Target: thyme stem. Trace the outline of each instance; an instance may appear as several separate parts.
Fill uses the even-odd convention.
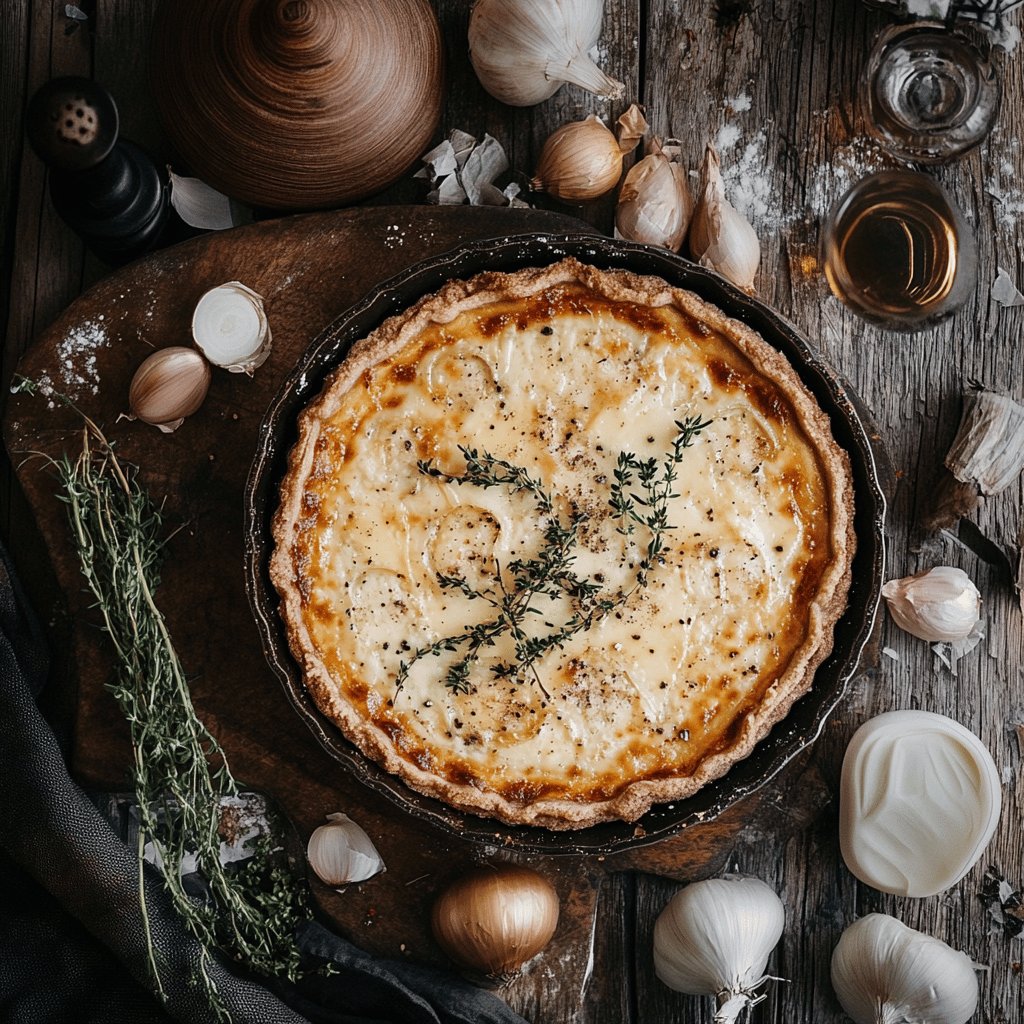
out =
[[[126,467],[122,466],[100,428],[85,416],[79,457],[53,460],[83,576],[115,656],[115,674],[108,686],[130,727],[135,793],[140,822],[137,849],[140,910],[155,992],[164,997],[146,897],[143,868],[147,849],[152,849],[166,889],[183,924],[201,945],[195,981],[219,1021],[232,1019],[211,972],[216,951],[258,973],[296,979],[300,973],[300,954],[293,935],[297,922],[310,916],[302,883],[283,862],[267,833],[251,843],[248,860],[227,866],[220,862],[222,800],[239,792],[220,744],[198,718],[190,696],[188,680],[155,597],[164,547],[162,514]],[[206,890],[205,898],[197,899],[186,890],[180,865],[187,854],[193,854]],[[15,386],[30,392],[41,390],[36,383],[22,379]]]
[[[664,562],[665,534],[675,528],[668,521],[668,503],[678,495],[672,489],[685,451],[711,422],[694,416],[675,422],[676,434],[665,458],[640,460],[631,452],[619,453],[608,500],[620,534],[632,538],[639,526],[647,531],[648,541],[637,564],[633,586],[605,596],[597,579],[579,577],[573,568],[580,532],[589,515],[574,509],[565,523],[557,513],[554,496],[524,468],[471,447],[458,447],[466,464],[463,474],[445,473],[428,460],[416,463],[421,474],[446,482],[483,488],[504,487],[511,493],[527,492],[543,522],[543,543],[534,558],[514,560],[507,568],[510,581],[507,585],[500,564],[495,560],[494,580],[483,589],[474,588],[463,576],[437,574],[439,586],[460,592],[470,600],[481,599],[496,610],[493,617],[440,640],[412,649],[407,645],[408,656],[400,660],[395,692],[400,692],[416,662],[427,656],[458,655],[445,672],[444,683],[454,693],[467,693],[473,688],[472,671],[485,647],[492,647],[504,633],[512,639],[516,660],[491,666],[495,678],[532,678],[547,699],[548,695],[536,665],[550,650],[561,649],[575,635],[588,629],[626,601],[636,590],[647,586],[651,570]],[[535,603],[540,598],[569,600],[574,611],[561,625],[549,624],[549,632],[536,635],[524,628],[528,616],[542,613]]]

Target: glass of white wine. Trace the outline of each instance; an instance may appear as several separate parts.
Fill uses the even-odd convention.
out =
[[[877,172],[859,181],[839,200],[827,218],[822,235],[822,259],[826,278],[834,294],[861,316],[888,329],[906,331],[924,330],[953,314],[973,292],[977,279],[977,250],[974,236],[958,206],[936,180],[923,172],[902,169]]]

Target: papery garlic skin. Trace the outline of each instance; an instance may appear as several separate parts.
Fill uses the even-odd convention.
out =
[[[956,436],[945,459],[945,465],[959,482],[974,484],[983,495],[996,495],[1017,480],[1024,468],[1024,406],[1005,395],[976,386],[965,393],[963,414]]]
[[[307,859],[314,872],[326,884],[336,888],[369,880],[387,869],[372,841],[363,829],[345,814],[339,812],[327,815],[328,824],[319,826],[311,835],[307,847]]]
[[[617,119],[615,134],[595,115],[564,125],[551,134],[543,146],[535,175],[530,184],[534,190],[543,191],[565,201],[584,201],[600,197],[612,189],[618,182],[622,172],[623,156],[635,149],[647,128],[647,123],[637,105],[633,104]]]
[[[991,755],[979,738],[959,723],[943,715],[917,710],[902,710],[883,713],[865,722],[852,737],[844,756],[840,786],[840,849],[847,867],[860,880],[881,891],[902,896],[923,897],[939,894],[959,882],[979,859],[997,828],[1001,805],[1001,778]]]
[[[207,395],[211,378],[210,367],[201,354],[194,349],[181,346],[172,346],[152,353],[137,369],[130,384],[128,401],[132,417],[157,427],[165,433],[173,432],[184,422],[184,418],[198,410]]]
[[[981,600],[979,591],[968,575],[959,568],[947,566],[938,566],[908,577],[888,581],[882,589],[890,614],[900,628],[926,641],[946,643],[967,639],[980,618]]]
[[[615,216],[615,235],[631,241],[663,247],[677,253],[683,243],[693,214],[694,204],[687,180],[685,168],[666,154],[655,139],[651,152],[633,166],[627,174],[620,190]]]
[[[689,246],[692,257],[702,265],[719,273],[748,293],[753,293],[755,277],[760,260],[760,244],[753,227],[726,199],[720,169],[719,157],[713,146],[708,144],[701,172],[700,192],[690,227]]]
[[[481,84],[496,99],[513,106],[531,106],[549,98],[567,81],[600,96],[615,99],[624,94],[624,85],[605,74],[587,54],[600,37],[604,0],[477,0],[471,11],[469,25],[470,58]]]
[[[847,927],[834,951],[831,963],[832,984],[844,1011],[858,1024],[965,1024],[976,1012],[979,994],[977,978],[970,958],[938,939],[916,931],[887,915],[870,914]]]
[[[744,1008],[758,1000],[757,991],[767,980],[765,974],[768,958],[780,939],[785,922],[784,907],[775,892],[758,878],[727,876],[693,883],[675,895],[658,917],[654,931],[654,965],[657,976],[673,990],[695,995],[715,995],[718,1001],[715,1024],[730,1024],[737,1019]]]
[[[267,360],[271,350],[272,336],[261,295],[237,281],[231,281],[207,291],[198,302],[193,315],[192,332],[195,344],[212,364],[232,372],[250,374]]]

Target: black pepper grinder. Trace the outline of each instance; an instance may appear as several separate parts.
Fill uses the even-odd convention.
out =
[[[138,145],[118,137],[118,112],[112,96],[94,81],[79,77],[59,77],[48,82],[32,97],[27,110],[27,132],[31,145],[49,168],[50,194],[57,212],[99,258],[112,265],[126,263],[156,246],[171,214],[168,183],[153,161]]]

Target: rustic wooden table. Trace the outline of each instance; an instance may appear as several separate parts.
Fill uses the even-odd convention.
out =
[[[899,482],[889,521],[890,576],[901,576],[940,563],[962,566],[978,583],[984,598],[985,641],[951,671],[924,644],[883,622],[881,642],[890,652],[860,676],[809,755],[777,779],[724,858],[726,867],[758,875],[776,888],[787,905],[787,930],[769,969],[790,982],[773,986],[752,1020],[830,1023],[844,1020],[828,981],[829,955],[843,928],[861,914],[882,910],[943,939],[984,965],[978,1021],[1024,1024],[1023,942],[994,934],[978,891],[989,863],[1019,887],[1024,881],[1024,755],[1014,726],[1024,721],[1021,613],[1001,551],[1016,551],[1022,504],[1022,481],[987,502],[957,532],[925,537],[915,525],[939,479],[942,458],[959,420],[961,391],[971,377],[1024,399],[1024,312],[993,302],[989,290],[999,268],[1024,285],[1024,234],[1016,221],[1024,212],[1024,157],[1016,119],[1024,109],[1024,57],[1012,51],[998,58],[1005,98],[999,125],[985,144],[960,163],[935,171],[966,211],[979,240],[979,285],[964,310],[940,328],[910,337],[868,328],[827,293],[816,260],[821,221],[831,202],[861,175],[892,163],[866,139],[852,102],[857,76],[882,15],[853,0],[607,0],[600,61],[628,87],[621,108],[592,98],[571,87],[534,109],[512,110],[492,101],[478,86],[466,58],[467,0],[435,0],[448,48],[449,91],[441,128],[491,133],[503,143],[517,172],[530,173],[542,142],[553,127],[591,111],[614,118],[631,99],[643,103],[655,132],[681,139],[690,166],[696,166],[706,140],[718,141],[731,200],[749,215],[763,244],[758,294],[799,326],[864,399],[874,415]],[[58,220],[47,197],[43,167],[24,143],[22,117],[27,97],[52,75],[92,74],[116,95],[124,133],[162,158],[173,159],[159,133],[146,78],[147,38],[157,0],[81,0],[87,22],[69,20],[63,3],[5,0],[0,42],[0,216],[3,226],[0,322],[5,322],[3,384],[30,343],[82,290],[108,273]],[[996,836],[981,863],[951,891],[925,900],[890,898],[857,883],[842,864],[837,843],[837,784],[842,752],[855,727],[874,714],[898,707],[945,712],[975,731],[992,751],[1003,780],[1003,810]],[[679,883],[624,871],[605,880],[593,943],[594,967],[583,993],[560,986],[558,963],[548,964],[546,986],[516,1007],[539,1024],[567,1021],[711,1021],[710,1004],[671,993],[654,978],[650,953],[652,921]],[[38,604],[48,606],[53,594],[45,549],[7,465],[0,484],[1,531]],[[579,208],[551,206],[610,231],[610,203]],[[373,202],[421,202],[421,185],[408,178]],[[74,695],[57,692],[48,699],[58,719],[74,705]]]

